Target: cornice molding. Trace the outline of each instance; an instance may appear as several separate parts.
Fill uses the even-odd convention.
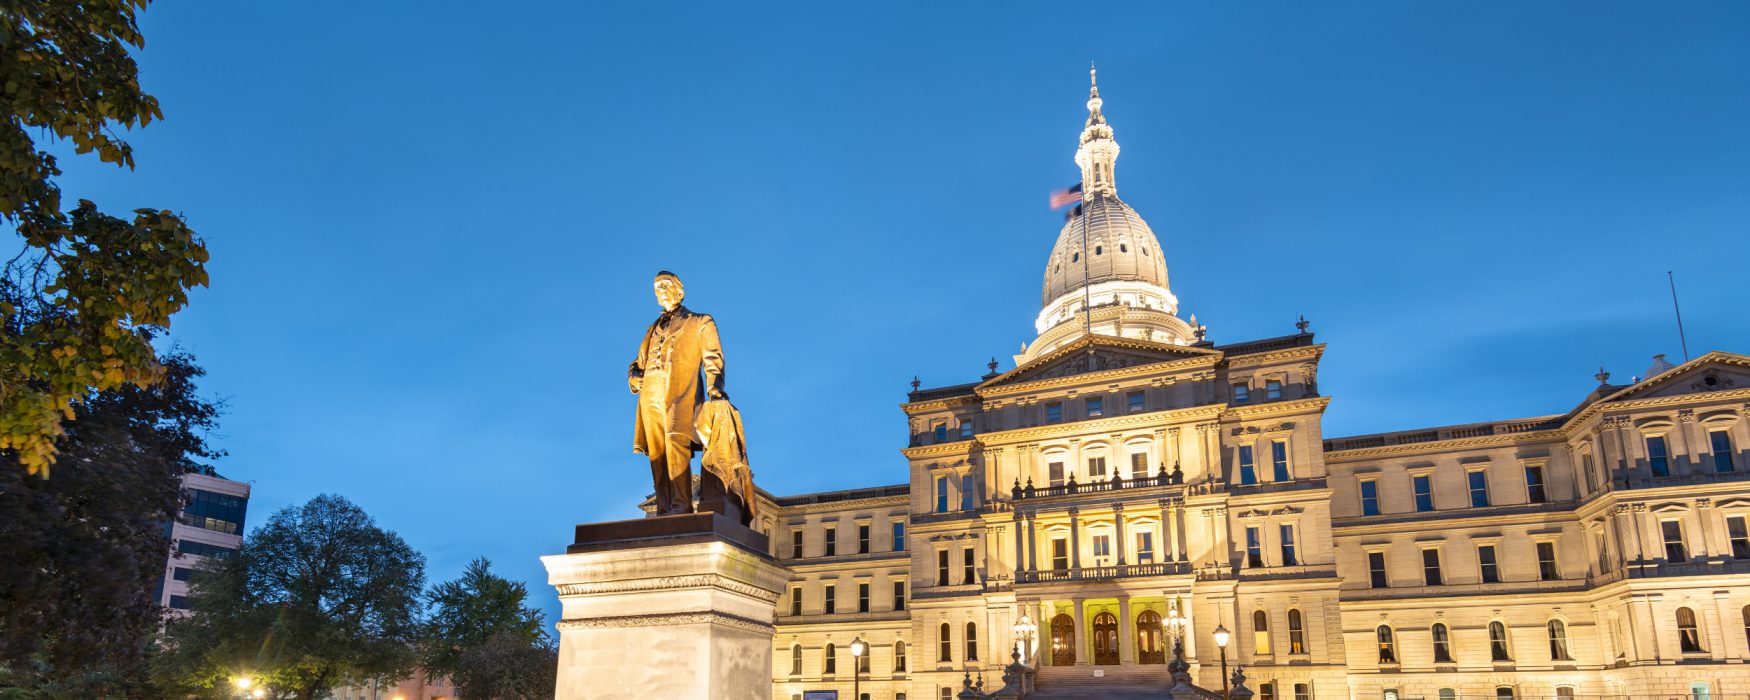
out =
[[[755,598],[770,603],[776,603],[781,592],[765,590],[753,585],[717,574],[696,574],[690,575],[589,583],[560,584],[557,588],[559,597],[583,596],[648,591],[708,588],[716,588]]]
[[[743,617],[715,611],[692,612],[563,619],[555,627],[562,632],[570,630],[612,628],[636,628],[696,624],[711,624],[768,635],[776,635],[775,625]]]
[[[1331,401],[1331,397],[1323,396],[1289,401],[1277,401],[1253,405],[1235,406],[1228,406],[1221,416],[1224,419],[1250,420],[1257,418],[1282,414],[1312,411],[1323,411]]]
[[[1232,355],[1226,356],[1229,367],[1244,367],[1310,358],[1315,360],[1321,358],[1326,345],[1321,343],[1312,345],[1254,354]]]

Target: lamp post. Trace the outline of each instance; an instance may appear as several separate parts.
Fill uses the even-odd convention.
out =
[[[1024,611],[1021,616],[1011,628],[1017,643],[1017,650],[1020,656],[1020,661],[1029,666],[1034,666],[1035,662],[1032,658],[1032,643],[1037,630],[1037,626]]]
[[[1229,694],[1229,683],[1226,668],[1226,655],[1225,651],[1230,638],[1230,633],[1223,625],[1219,625],[1213,632],[1214,639],[1219,651],[1224,700],[1228,700]]]
[[[860,687],[861,663],[862,659],[867,652],[867,644],[858,636],[852,640],[850,647],[853,658],[853,693],[852,700],[861,700]]]
[[[239,697],[249,697],[251,688],[254,684],[253,679],[246,676],[237,676],[232,678],[232,684],[236,691]]]

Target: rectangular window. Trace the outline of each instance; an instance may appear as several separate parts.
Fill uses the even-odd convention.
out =
[[[979,489],[975,478],[971,473],[963,475],[961,483],[961,499],[960,510],[973,510],[976,506],[976,496]]]
[[[1281,560],[1282,566],[1298,566],[1298,561],[1294,537],[1294,529],[1292,525],[1283,524],[1279,526]]]
[[[1052,486],[1058,486],[1063,484],[1065,479],[1064,470],[1064,464],[1061,462],[1050,462],[1048,465],[1048,483]]]
[[[1604,486],[1604,480],[1602,475],[1596,472],[1595,461],[1592,454],[1587,453],[1582,455],[1582,466],[1583,474],[1593,475],[1600,487]],[[1590,492],[1590,485],[1588,489]]]
[[[1087,417],[1092,418],[1101,417],[1104,415],[1103,406],[1103,398],[1099,397],[1090,397],[1085,400],[1086,413]]]
[[[1360,492],[1362,515],[1367,516],[1373,516],[1381,514],[1378,495],[1377,481],[1363,479],[1360,483]]]
[[[1479,545],[1477,549],[1481,582],[1489,584],[1500,582],[1496,551],[1494,545]]]
[[[1542,466],[1526,466],[1524,469],[1527,487],[1528,499],[1530,503],[1547,503],[1547,495],[1544,480],[1544,474]]]
[[[1554,581],[1560,578],[1558,569],[1554,542],[1537,542],[1536,547],[1540,580],[1547,581]]]
[[[1670,563],[1685,563],[1688,558],[1681,523],[1676,520],[1663,520],[1660,524],[1666,559]]]
[[[1136,479],[1148,477],[1147,463],[1148,459],[1148,454],[1141,452],[1130,454],[1130,470],[1129,479]]]
[[[959,435],[961,439],[968,439],[974,436],[973,424],[970,418],[966,418],[959,424]]]
[[[947,441],[947,427],[946,422],[936,422],[933,426],[933,432],[934,442],[941,443]]]
[[[892,551],[903,551],[906,549],[905,526],[904,521],[895,521],[891,524],[892,532]]]
[[[857,526],[858,532],[858,554],[864,554],[870,553],[870,526],[866,524],[860,524]]]
[[[1443,579],[1441,569],[1439,549],[1423,549],[1422,556],[1425,582],[1426,586],[1438,586],[1443,585]]]
[[[1275,683],[1266,681],[1259,684],[1259,688],[1257,696],[1258,700],[1277,700]],[[1269,653],[1267,651],[1256,653]]]
[[[829,584],[824,587],[823,610],[824,614],[836,614],[836,589],[835,585]]]
[[[1052,557],[1052,565],[1054,570],[1063,571],[1069,568],[1067,545],[1067,541],[1062,538],[1054,538],[1051,543]]]
[[[902,611],[906,609],[906,597],[905,590],[906,584],[902,581],[897,581],[893,583],[893,596],[892,609],[896,611]]]
[[[1667,444],[1664,435],[1648,436],[1645,439],[1650,468],[1653,476],[1658,477],[1669,476],[1669,465]]]
[[[1432,493],[1432,479],[1430,474],[1414,475],[1412,481],[1415,508],[1417,512],[1430,512],[1434,510],[1434,505]]]
[[[186,610],[191,609],[186,597],[179,595],[171,595],[169,598],[168,607],[173,609]]]
[[[1276,440],[1271,443],[1273,470],[1273,480],[1280,482],[1289,481],[1291,477],[1289,468],[1287,443],[1283,440]]]
[[[1371,588],[1387,588],[1389,585],[1386,571],[1385,556],[1383,552],[1368,552],[1368,559]]]
[[[949,552],[945,549],[939,549],[937,552],[937,585],[942,586],[950,585],[949,572]]]
[[[1090,481],[1097,480],[1106,480],[1108,477],[1106,459],[1103,455],[1098,457],[1090,457],[1087,461],[1087,473]]]
[[[1296,683],[1294,686],[1294,700],[1311,700],[1310,684],[1304,683]]]
[[[803,592],[801,587],[791,588],[790,613],[793,616],[798,616],[802,614],[803,602]]]
[[[1472,507],[1486,507],[1490,505],[1486,470],[1474,470],[1467,473],[1470,501]]]
[[[189,581],[192,573],[192,569],[181,567],[174,567],[173,572],[173,579],[177,581]]]
[[[792,530],[792,537],[791,558],[795,559],[803,557],[803,541],[804,533],[800,530]]]
[[[1145,410],[1145,394],[1141,391],[1135,391],[1127,394],[1127,398],[1128,412],[1133,413],[1141,412]]]
[[[1239,480],[1241,485],[1249,485],[1256,484],[1257,480],[1253,457],[1253,448],[1249,445],[1242,445],[1238,447],[1239,461]]]
[[[1726,519],[1731,550],[1733,558],[1741,560],[1750,559],[1750,520],[1743,516],[1733,516]]]
[[[1242,403],[1249,400],[1249,387],[1243,383],[1236,383],[1232,385],[1233,391],[1234,402],[1238,403]]]
[[[868,583],[858,583],[858,612],[865,613],[870,611],[870,592]]]
[[[1058,423],[1062,422],[1063,418],[1062,406],[1061,402],[1051,402],[1046,404],[1046,421],[1049,423]]]
[[[1153,533],[1149,531],[1138,531],[1136,535],[1136,550],[1137,564],[1148,564],[1154,562],[1154,554]],[[1742,517],[1739,524],[1742,525]],[[1750,547],[1749,542],[1746,547]]]
[[[1246,527],[1246,549],[1247,567],[1252,568],[1260,568],[1264,566],[1262,555],[1261,529],[1257,527]]]
[[[823,556],[836,556],[836,525],[830,527],[825,531],[824,550]]]
[[[1282,382],[1278,380],[1272,379],[1266,381],[1266,394],[1267,398],[1273,400],[1282,398]]]
[[[1735,468],[1733,457],[1733,450],[1729,432],[1725,430],[1714,430],[1709,432],[1710,448],[1714,465],[1715,472],[1720,473],[1732,472]]]
[[[975,568],[975,555],[974,548],[970,547],[962,548],[963,555],[962,570],[962,577],[961,582],[964,584],[972,584],[977,583]]]

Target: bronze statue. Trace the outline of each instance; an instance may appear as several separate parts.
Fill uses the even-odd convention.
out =
[[[751,521],[753,493],[739,414],[729,403],[724,387],[724,360],[715,323],[710,315],[695,313],[681,305],[685,289],[677,275],[663,270],[654,277],[655,296],[664,310],[646,332],[628,376],[630,390],[638,396],[633,450],[649,457],[659,515],[694,513],[691,456],[703,446],[706,450],[700,473],[700,511],[714,511],[746,524]]]

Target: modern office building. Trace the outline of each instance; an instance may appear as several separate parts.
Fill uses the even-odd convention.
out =
[[[175,614],[186,612],[188,608],[187,598],[190,574],[204,559],[228,557],[239,548],[243,538],[250,485],[225,479],[216,475],[190,472],[181,477],[184,505],[176,520],[168,525],[173,550],[167,560],[158,596],[159,603]]]
[[[1258,700],[1295,700],[1725,696],[1750,694],[1750,357],[1714,351],[1675,366],[1659,358],[1643,377],[1615,384],[1601,371],[1589,395],[1549,399],[1562,413],[1356,436],[1328,437],[1320,427],[1333,390],[1317,380],[1324,347],[1302,324],[1292,335],[1217,343],[1194,318],[1181,321],[1165,263],[1172,254],[1118,193],[1114,168],[1119,149],[1096,88],[1075,158],[1083,172],[1085,202],[1063,227],[1046,261],[1036,338],[1014,358],[1015,366],[948,387],[914,387],[902,405],[909,427],[904,484],[769,498],[757,523],[795,577],[777,605],[772,694],[776,700],[862,695],[873,700],[942,700],[957,695],[967,674],[994,683],[1018,642],[1035,650],[1039,688],[1165,686],[1175,616],[1197,685],[1220,689],[1222,665],[1245,665]],[[1224,650],[1216,646],[1218,627],[1231,635]]]

